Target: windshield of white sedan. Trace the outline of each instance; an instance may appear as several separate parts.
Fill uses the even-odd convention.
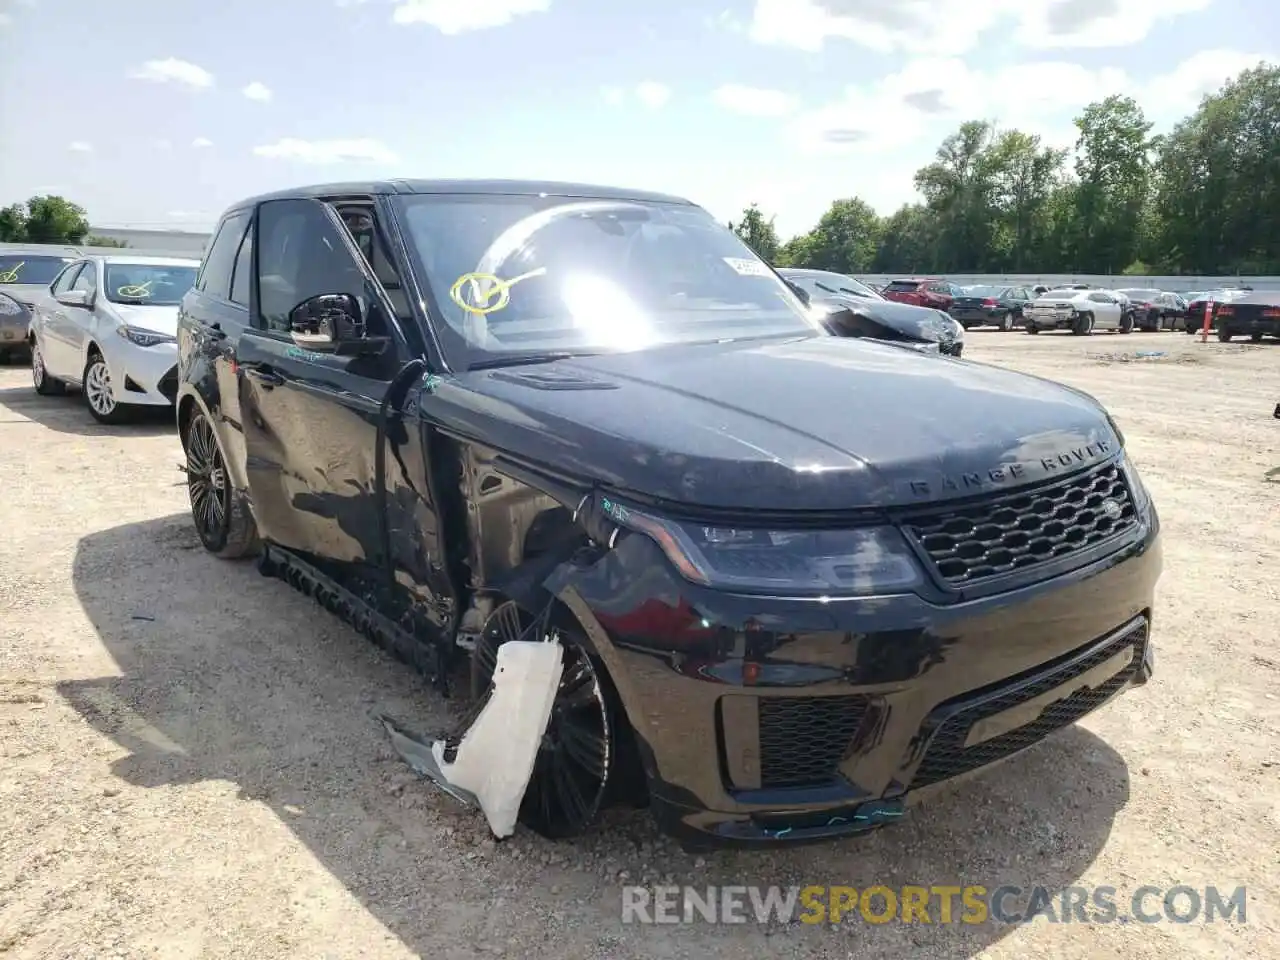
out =
[[[586,354],[633,350],[667,344],[822,333],[796,296],[735,234],[698,207],[676,203],[506,195],[464,196],[421,195],[397,198],[405,224],[439,310],[467,366],[548,354]]]
[[[18,284],[47,285],[53,281],[70,260],[66,258],[44,256],[6,255],[0,257],[0,284]]]
[[[177,305],[194,283],[197,271],[194,266],[123,263],[108,263],[105,268],[105,295],[111,302],[127,304],[165,306]]]

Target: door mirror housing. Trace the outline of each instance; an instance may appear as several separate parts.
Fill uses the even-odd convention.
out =
[[[82,290],[69,290],[55,295],[56,301],[66,306],[86,309],[92,306],[93,302],[93,298],[89,292]]]
[[[389,341],[387,337],[368,337],[359,299],[349,294],[335,293],[317,295],[304,300],[292,309],[289,314],[290,334],[294,343],[309,352],[356,356],[380,354]]]

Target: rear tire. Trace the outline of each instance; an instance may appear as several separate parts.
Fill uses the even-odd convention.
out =
[[[202,544],[207,551],[223,559],[237,559],[254,555],[261,549],[256,526],[246,499],[234,486],[227,472],[225,462],[212,424],[202,412],[193,414],[185,429],[182,440],[186,456],[186,473],[193,521]]]
[[[1263,337],[1263,334],[1259,332],[1255,332],[1250,335],[1250,341],[1254,343],[1258,343],[1262,341]]]
[[[32,372],[33,386],[36,393],[43,396],[63,395],[66,391],[65,383],[49,375],[44,365],[43,355],[39,348],[38,344],[34,343],[31,346],[32,362]]]
[[[1134,316],[1130,313],[1122,316],[1119,326],[1118,332],[1121,334],[1129,334],[1133,331],[1134,325]]]
[[[1007,311],[1001,318],[999,322],[999,329],[1003,332],[1008,332],[1012,330],[1014,326],[1014,316],[1012,311]]]
[[[1034,335],[1040,333],[1039,329],[1036,324],[1029,322],[1025,325],[1025,329],[1028,334]]]
[[[1071,334],[1078,336],[1084,336],[1092,333],[1094,322],[1094,318],[1092,314],[1086,313],[1079,316],[1072,327]]]
[[[1231,341],[1233,334],[1224,328],[1217,331],[1217,339],[1221,342],[1226,343]]]

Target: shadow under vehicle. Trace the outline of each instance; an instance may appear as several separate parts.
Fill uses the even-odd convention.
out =
[[[939,310],[887,300],[854,278],[824,271],[784,268],[778,272],[830,333],[845,337],[862,337],[957,357],[963,355],[964,331],[961,325]]]
[[[1161,565],[1158,518],[1111,418],[1091,396],[1049,381],[981,365],[944,362],[865,339],[832,337],[780,277],[709,213],[677,197],[572,184],[514,181],[393,181],[309,187],[248,200],[227,211],[179,319],[179,421],[194,521],[206,550],[228,558],[259,554],[260,568],[316,598],[448,689],[456,667],[469,668],[471,695],[484,705],[504,642],[542,638],[563,650],[563,674],[524,794],[521,821],[549,837],[581,833],[613,799],[648,805],[662,829],[688,845],[785,844],[859,834],[900,818],[910,798],[1032,745],[1151,675],[1150,608]],[[655,621],[655,603],[694,614]]]
[[[1011,884],[1025,891],[1007,909],[1025,909],[1026,892],[1039,885],[1053,893],[1075,885],[1101,854],[1132,789],[1125,761],[1105,740],[1079,725],[1001,765],[999,776],[974,777],[921,806],[895,828],[854,843],[776,850],[766,859],[730,849],[709,854],[701,864],[662,843],[649,816],[624,809],[605,812],[602,833],[566,846],[523,832],[477,859],[481,828],[448,797],[410,784],[370,713],[389,710],[420,726],[440,721],[444,704],[425,694],[422,681],[322,611],[242,565],[218,563],[202,549],[188,514],[177,514],[96,531],[79,539],[70,565],[74,591],[91,631],[114,663],[109,676],[75,678],[58,684],[58,693],[102,738],[121,747],[84,762],[92,772],[109,762],[109,774],[134,787],[177,795],[191,785],[218,784],[210,791],[159,801],[164,810],[199,810],[203,819],[187,825],[195,837],[216,837],[217,858],[201,863],[207,844],[167,850],[164,870],[217,893],[218,915],[235,910],[236,898],[285,903],[278,886],[254,893],[252,878],[271,865],[239,844],[263,805],[306,850],[324,884],[337,883],[415,956],[465,959],[514,935],[528,945],[532,931],[545,931],[547,946],[563,955],[591,955],[600,935],[620,941],[620,956],[714,956],[725,944],[723,927],[621,924],[619,881],[602,881],[597,860],[606,855],[640,881],[641,855],[670,884],[704,887],[748,883],[789,887],[800,877],[863,889],[895,877],[924,884]],[[1018,928],[999,924],[940,923],[935,902],[930,925],[913,925],[904,932],[932,957],[966,960]],[[837,928],[797,931],[808,945],[876,955],[894,934],[885,927],[848,921]],[[795,955],[792,936],[758,940],[760,930],[739,925],[760,957]],[[130,837],[166,826],[148,817],[130,827]],[[300,916],[290,920],[305,935],[311,923]],[[172,931],[173,919],[159,915],[155,925]],[[725,692],[741,689],[735,680],[718,685]],[[332,955],[358,952],[335,943]],[[422,909],[424,890],[438,908]]]

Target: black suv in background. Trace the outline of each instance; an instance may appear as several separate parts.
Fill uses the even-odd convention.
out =
[[[446,687],[469,666],[472,696],[489,690],[498,646],[541,622],[564,648],[564,674],[521,811],[522,822],[551,837],[579,833],[614,799],[642,803],[686,845],[794,842],[855,834],[898,818],[910,796],[1028,747],[1150,676],[1152,594],[1161,570],[1158,517],[1113,421],[1092,397],[1047,380],[827,334],[783,280],[705,210],[673,196],[560,183],[395,181],[318,186],[247,200],[226,211],[179,322],[180,388],[177,411],[194,522],[206,549],[227,558],[259,553],[261,569],[307,592]]]

